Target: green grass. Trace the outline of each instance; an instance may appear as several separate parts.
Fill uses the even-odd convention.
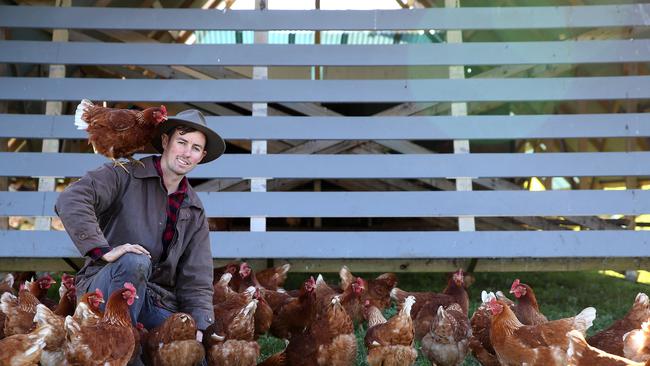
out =
[[[513,280],[517,277],[534,288],[541,310],[550,320],[573,316],[586,307],[591,306],[597,308],[597,317],[588,335],[607,327],[614,320],[622,317],[628,310],[638,292],[650,292],[650,286],[633,283],[620,279],[602,275],[595,272],[533,272],[511,273],[477,273],[475,282],[470,290],[470,315],[480,303],[481,290],[495,291],[501,290],[507,293]],[[441,273],[399,274],[399,288],[411,291],[441,291],[445,283],[445,275]],[[285,346],[284,341],[267,336],[259,339],[261,347],[261,361],[273,353],[281,351]],[[357,365],[365,365],[366,352],[363,343],[366,328],[359,328],[356,332],[358,343]],[[287,278],[286,289],[298,288],[307,275],[294,273]],[[324,278],[330,283],[338,283],[338,274],[327,274]],[[481,365],[469,355],[462,366]],[[429,365],[428,360],[420,354],[415,365]],[[394,307],[385,311],[387,318],[395,313]],[[368,274],[363,277],[371,277],[377,274]]]

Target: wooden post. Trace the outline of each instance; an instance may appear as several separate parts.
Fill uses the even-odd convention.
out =
[[[0,177],[0,191],[8,191],[8,177]],[[0,230],[6,230],[9,228],[8,223],[8,217],[0,217]],[[9,76],[9,66],[6,64],[0,64],[0,76]],[[8,139],[2,138],[0,141],[0,152],[6,152],[8,149]],[[8,113],[8,102],[4,101],[0,101],[0,113]],[[0,40],[5,40],[9,37],[7,37],[6,29],[0,27]]]
[[[312,66],[313,72],[312,71],[313,78],[314,80],[318,80],[322,79],[322,67],[318,65],[314,65]],[[317,30],[316,30],[314,34],[314,43],[317,45],[321,43],[321,31]],[[320,10],[320,0],[315,0],[315,10]]]
[[[627,99],[625,102],[625,113],[636,113],[638,110],[638,105],[636,100]],[[637,176],[629,176],[625,178],[626,189],[637,189],[639,188]],[[637,282],[640,273],[637,270],[629,269],[625,271],[626,279],[633,282]],[[638,64],[634,63],[628,65],[624,65],[625,75],[638,75]],[[636,216],[632,215],[626,217],[628,224],[628,230],[636,230]],[[629,137],[626,140],[626,152],[637,150],[634,146],[636,139]]]
[[[459,231],[475,231],[475,218],[472,216],[466,216],[464,217],[459,217],[458,222]],[[456,191],[472,191],[472,177],[456,177]],[[470,149],[469,140],[454,140],[454,154],[463,154],[470,153]],[[468,113],[467,103],[451,103],[451,116],[466,116]],[[450,79],[464,79],[464,65],[449,66],[449,71]],[[462,31],[457,30],[447,32],[447,43],[462,43]],[[445,0],[445,7],[450,8],[456,8],[460,7],[460,0]]]
[[[38,191],[55,191],[55,177],[41,177],[39,180]],[[46,104],[46,115],[62,115],[63,102],[57,101],[48,101]],[[59,147],[59,139],[44,139],[41,152],[58,153]],[[49,70],[49,78],[65,78],[66,73],[66,69],[65,65],[50,65]],[[52,42],[67,42],[69,38],[69,31],[66,29],[56,29],[53,31]],[[51,225],[51,217],[37,217],[35,223],[35,230],[49,230]],[[57,0],[55,5],[62,7],[71,7],[71,0]]]
[[[322,74],[322,67],[318,65],[313,65],[313,71],[312,75],[314,80],[321,80],[323,75]],[[314,180],[314,191],[320,192],[322,187],[322,180]],[[314,228],[318,229],[322,229],[322,218],[316,217],[314,220]],[[315,33],[314,43],[317,45],[321,43],[321,33],[318,29]],[[315,0],[315,10],[320,10],[320,0]]]
[[[250,226],[250,231],[255,231],[262,232],[266,231],[266,217],[251,217]],[[267,192],[267,178],[251,178],[251,192]],[[267,140],[253,140],[251,143],[251,154],[267,154]],[[268,114],[268,103],[252,103],[252,115],[258,117],[266,117]],[[264,80],[268,79],[268,67],[256,67],[253,67],[253,79],[258,80]],[[268,32],[264,31],[262,32],[256,31],[254,34],[254,44],[264,44],[268,43]],[[267,9],[267,5],[266,0],[255,0],[255,10],[264,11]]]

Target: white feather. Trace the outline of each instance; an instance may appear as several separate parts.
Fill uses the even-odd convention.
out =
[[[79,104],[76,109],[74,123],[78,130],[86,130],[88,127],[88,123],[82,119],[82,117],[86,109],[87,108],[93,106],[93,104],[90,100],[86,99],[83,99]]]
[[[8,292],[5,292],[0,298],[0,309],[3,313],[8,314],[9,312],[9,307],[17,302],[17,297],[12,294]]]
[[[583,333],[586,333],[587,329],[591,327],[596,316],[596,309],[592,307],[589,307],[582,310],[574,319],[574,327],[579,330]]]
[[[232,275],[233,274],[225,272],[221,277],[219,281],[220,285],[224,286],[228,284],[231,280],[232,279]]]
[[[486,292],[484,289],[481,294],[482,303],[487,303],[497,298],[493,292]]]

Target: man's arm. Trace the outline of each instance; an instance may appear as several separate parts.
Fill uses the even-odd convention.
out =
[[[198,329],[204,330],[214,322],[214,312],[212,303],[213,289],[212,285],[213,277],[213,267],[212,256],[209,239],[209,231],[206,219],[203,212],[198,219],[202,222],[201,226],[193,235],[185,251],[179,261],[177,270],[176,293],[180,311],[188,313],[195,319]]]
[[[101,258],[115,258],[115,251],[108,257],[112,249],[101,231],[97,217],[109,209],[115,200],[119,198],[124,179],[129,178],[119,174],[125,174],[107,165],[103,165],[97,169],[89,172],[78,181],[67,187],[65,191],[61,193],[55,205],[55,211],[60,218],[67,232],[82,255],[91,256],[95,261]],[[139,245],[135,248],[130,248],[133,252]]]

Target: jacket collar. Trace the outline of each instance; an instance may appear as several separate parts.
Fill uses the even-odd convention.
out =
[[[154,164],[154,156],[148,156],[139,160],[144,164],[144,166],[137,164],[130,164],[129,166],[132,170],[133,177],[140,179],[155,178],[160,179],[160,178]],[[194,206],[198,208],[204,208],[196,193],[191,186],[188,180],[187,187],[185,203],[186,201],[190,206]]]

